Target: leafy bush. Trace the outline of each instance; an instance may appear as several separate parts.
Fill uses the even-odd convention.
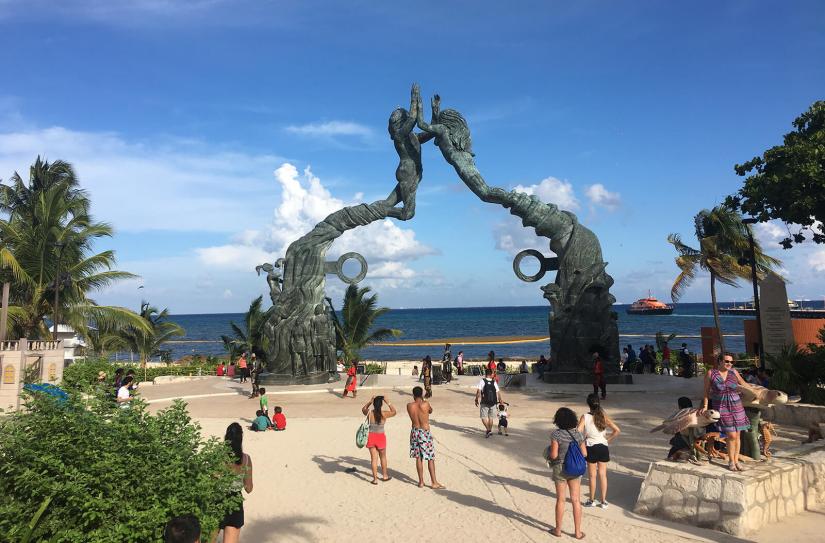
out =
[[[776,356],[766,355],[767,360],[773,371],[771,378],[771,387],[785,392],[789,394],[799,394],[802,402],[820,405],[825,405],[825,352],[825,347],[810,345],[808,350],[800,349],[797,345],[783,348]]]
[[[385,368],[383,364],[377,363],[367,363],[365,366],[364,373],[369,375],[370,374],[385,374]]]
[[[99,371],[107,372],[107,382],[112,383],[116,369],[123,368],[126,372],[130,369],[135,369],[135,377],[138,382],[144,381],[144,369],[137,363],[127,363],[113,362],[106,359],[101,358],[97,359],[89,359],[71,364],[64,370],[63,386],[74,389],[86,389],[96,384]],[[173,375],[214,375],[218,361],[210,357],[201,363],[191,363],[187,365],[170,365],[162,367],[146,367],[146,381],[151,381],[157,377]]]
[[[160,542],[165,522],[176,515],[192,513],[199,517],[205,534],[214,531],[225,514],[237,507],[239,498],[232,491],[238,477],[229,470],[229,450],[218,439],[202,440],[199,426],[191,421],[183,402],[178,401],[156,415],[150,415],[140,401],[127,408],[114,407],[109,399],[99,395],[85,401],[73,391],[67,401],[61,402],[48,395],[36,394],[26,399],[26,408],[0,420],[0,531],[13,541],[23,541],[32,520],[31,540],[61,543]],[[43,503],[48,503],[40,519],[33,518]]]

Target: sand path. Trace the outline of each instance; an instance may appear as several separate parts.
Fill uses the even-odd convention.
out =
[[[473,403],[475,378],[464,377],[454,384],[434,387],[432,427],[436,442],[438,479],[449,488],[437,491],[418,488],[414,463],[408,456],[409,422],[403,410],[415,380],[404,377],[383,377],[377,388],[361,391],[357,400],[339,398],[341,393],[320,386],[270,390],[270,407],[282,405],[288,420],[287,432],[245,433],[245,449],[254,459],[255,488],[245,501],[246,525],[242,533],[243,541],[356,541],[369,540],[404,541],[415,539],[450,542],[483,538],[522,542],[555,540],[547,532],[554,525],[553,508],[555,494],[540,454],[552,429],[551,415],[562,404],[582,413],[587,386],[552,387],[541,385],[524,392],[504,391],[511,410],[511,435],[485,438]],[[753,538],[737,539],[715,532],[637,516],[631,512],[649,462],[664,457],[668,446],[665,434],[648,434],[648,429],[674,410],[675,398],[683,393],[695,397],[700,382],[660,376],[641,376],[636,386],[610,392],[605,407],[624,432],[611,448],[608,509],[585,509],[584,528],[588,541],[620,542],[719,541],[774,541],[778,538],[811,541],[822,535],[816,526],[823,512],[809,512],[773,526]],[[142,394],[155,410],[169,405],[168,397],[188,396],[189,410],[202,426],[205,434],[220,436],[233,420],[248,426],[258,403],[240,394],[249,388],[214,377],[200,381],[143,387]],[[390,481],[372,486],[368,451],[356,448],[353,434],[362,420],[360,407],[375,393],[385,394],[401,412],[386,424]],[[802,435],[800,430],[782,428],[776,447],[788,446]],[[568,511],[563,528],[567,539],[572,539],[572,518]]]

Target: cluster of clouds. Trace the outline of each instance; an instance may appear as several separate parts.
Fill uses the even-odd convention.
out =
[[[132,142],[113,132],[83,132],[60,127],[34,128],[22,126],[0,132],[0,175],[6,180],[15,170],[25,179],[33,159],[39,155],[48,160],[70,158],[83,186],[92,196],[94,217],[114,225],[117,232],[145,235],[155,241],[156,254],[140,259],[133,254],[119,265],[144,277],[119,283],[100,295],[104,303],[135,304],[119,300],[140,294],[166,298],[180,296],[185,289],[192,289],[191,297],[209,296],[216,300],[253,295],[254,291],[240,287],[248,282],[253,265],[283,257],[289,245],[334,211],[363,201],[363,193],[344,200],[332,194],[308,166],[302,172],[279,156],[236,151],[181,138],[155,138],[150,142]],[[419,241],[414,231],[387,219],[359,229],[357,237],[350,230],[331,246],[329,256],[332,260],[344,252],[357,251],[366,257],[371,266],[369,277],[390,288],[406,286],[420,277],[409,265],[411,261],[437,252]],[[195,241],[165,241],[167,233],[187,237],[189,231],[194,238],[223,236],[234,231],[229,243],[211,246]],[[369,134],[345,123],[333,123],[326,134]],[[281,195],[272,187],[272,171]],[[266,224],[261,228],[254,228],[255,223]],[[145,283],[145,290],[135,290]]]
[[[224,232],[236,229],[250,213],[268,213],[271,208],[271,190],[261,173],[269,171],[284,159],[273,155],[251,153],[218,148],[197,141],[174,138],[156,138],[151,143],[129,142],[116,133],[75,131],[60,126],[36,129],[25,129],[0,133],[0,174],[5,178],[16,170],[26,179],[29,166],[37,155],[49,160],[69,159],[75,167],[83,186],[92,196],[96,218],[113,224],[118,231],[141,232],[154,230]]]
[[[534,248],[547,252],[547,239],[536,236],[534,228],[524,228],[519,218],[508,216],[494,226],[495,248],[513,256],[523,249]],[[542,202],[555,204],[564,210],[577,211],[582,210],[582,205],[571,182],[553,177],[547,177],[536,184],[528,185],[516,185],[513,190],[538,197]],[[616,211],[621,205],[621,195],[617,192],[610,191],[602,184],[598,183],[586,186],[583,192],[589,212],[593,215],[603,210],[610,212]]]
[[[825,272],[825,247],[811,243],[809,240],[800,244],[795,244],[793,248],[787,251],[779,249],[779,242],[793,234],[790,233],[799,231],[800,227],[796,225],[786,225],[779,221],[771,221],[763,223],[757,223],[754,227],[754,234],[764,251],[784,261],[780,272],[784,277],[794,279],[788,270],[791,268],[795,270],[795,277],[802,279],[813,271],[819,273]],[[817,220],[811,227],[818,230],[822,224]]]
[[[260,262],[271,261],[284,256],[289,245],[308,232],[331,213],[344,207],[361,203],[364,194],[355,194],[351,200],[343,200],[333,195],[308,166],[301,172],[292,163],[284,163],[274,170],[274,177],[280,189],[280,200],[267,227],[259,230],[246,230],[240,233],[228,244],[196,249],[196,253],[202,265],[209,267],[248,267],[250,262]],[[334,259],[346,252],[354,251],[363,255],[371,265],[369,275],[370,279],[383,280],[383,286],[400,287],[416,279],[418,274],[408,265],[411,261],[437,253],[434,249],[420,242],[412,229],[403,228],[389,219],[374,222],[355,231],[347,231],[333,243],[328,252],[328,259]]]

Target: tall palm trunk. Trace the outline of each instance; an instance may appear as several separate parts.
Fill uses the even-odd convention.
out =
[[[716,280],[715,275],[711,270],[710,275],[710,284],[712,303],[712,307],[715,325],[717,331],[719,344],[721,353],[726,352],[719,316],[716,292],[715,284]]]

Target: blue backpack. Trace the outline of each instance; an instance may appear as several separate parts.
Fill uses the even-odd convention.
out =
[[[567,432],[573,442],[568,447],[563,463],[563,473],[569,476],[576,477],[585,475],[586,469],[586,461],[582,453],[578,443],[569,431]]]

